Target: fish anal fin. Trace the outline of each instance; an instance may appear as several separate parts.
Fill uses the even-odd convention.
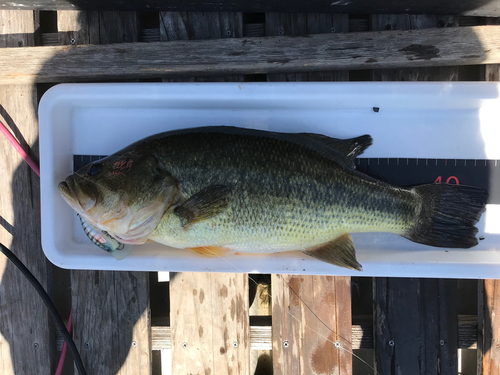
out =
[[[218,215],[219,214],[224,211],[228,204],[227,198],[230,190],[227,186],[221,185],[214,185],[206,188],[191,196],[179,206],[175,208],[174,213],[182,219],[182,226],[185,227],[197,222],[205,220]]]
[[[220,257],[234,254],[234,251],[230,249],[222,247],[214,246],[206,246],[204,247],[199,247],[189,248],[189,250],[193,251],[195,254],[206,257]]]
[[[312,257],[331,264],[342,267],[354,270],[362,271],[362,266],[357,262],[354,245],[350,234],[345,234],[330,242],[302,252]]]

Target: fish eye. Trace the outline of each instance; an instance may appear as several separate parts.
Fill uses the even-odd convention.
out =
[[[92,165],[88,173],[90,176],[94,176],[98,174],[101,170],[102,168],[102,164],[100,163],[96,163]]]

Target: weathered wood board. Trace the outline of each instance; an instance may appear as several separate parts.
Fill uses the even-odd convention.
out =
[[[478,336],[478,374],[489,375],[500,374],[500,319],[498,311],[500,310],[500,282],[497,280],[483,280],[479,285],[479,309],[478,313],[480,334]]]
[[[272,330],[274,375],[296,375],[322,374],[343,375],[352,374],[351,319],[351,304],[350,277],[324,276],[310,276],[272,275],[272,303],[273,323]]]
[[[457,305],[457,280],[430,279],[376,278],[376,305],[374,331],[377,368],[378,372],[385,375],[396,374],[414,375],[431,374],[457,374],[458,324]]]
[[[0,56],[0,83],[60,82],[64,81],[157,78],[172,76],[277,73],[294,71],[299,72],[352,69],[407,68],[430,66],[444,66],[500,63],[500,25],[468,27],[448,27],[421,30],[318,34],[304,37],[229,38],[212,40],[141,43],[78,46],[57,46],[26,48],[7,48]]]
[[[364,14],[379,13],[436,14],[462,14],[488,16],[500,16],[500,5],[498,0],[471,0],[467,1],[455,0],[442,0],[438,2],[430,0],[380,0],[376,1],[358,0],[344,1],[318,0],[313,1],[299,0],[276,0],[263,2],[247,0],[235,0],[228,2],[216,2],[208,0],[193,0],[189,1],[175,0],[145,0],[139,1],[121,0],[18,0],[14,2],[9,0],[0,0],[0,9],[73,10],[77,9],[94,10],[179,11],[220,12],[224,11],[253,12],[312,12]]]
[[[458,26],[458,17],[450,16],[403,15],[382,14],[380,15],[375,15],[371,17],[371,25],[373,31],[393,30],[410,30],[443,27],[451,27]],[[444,66],[442,67],[432,67],[397,69],[378,69],[372,71],[372,81],[441,81],[445,80],[454,81],[458,80],[458,66]]]
[[[243,34],[242,14],[223,12],[218,13],[188,12],[160,12],[160,41],[167,41],[196,40],[209,40],[242,38]],[[240,82],[244,80],[243,75],[230,75],[226,74],[222,76],[214,76],[202,77],[198,76],[164,79],[164,81],[187,82],[219,81],[228,82]]]
[[[340,33],[347,32],[349,27],[348,22],[348,15],[344,14],[336,14],[302,13],[295,14],[285,13],[268,13],[266,16],[266,36],[291,36],[296,37],[310,34],[331,33]],[[320,72],[303,72],[295,73],[267,74],[267,81],[345,81],[349,80],[349,72],[345,70],[336,71]]]
[[[248,278],[247,274],[188,273],[173,273],[170,280],[172,356],[172,374],[188,374],[213,375],[236,374],[249,375],[249,362],[250,340],[249,333]]]
[[[210,374],[214,375],[237,374],[250,374],[250,346],[249,323],[248,274],[218,273],[183,273],[171,274],[170,285],[172,340],[171,360],[172,374]],[[160,39],[167,45],[178,43],[182,40],[218,39],[223,38],[238,38],[242,36],[242,13],[192,13],[164,12],[160,15]],[[243,81],[243,76],[226,76],[224,77],[211,77],[215,81]],[[185,77],[175,81],[203,81],[204,77]]]
[[[88,374],[117,375],[130,375],[151,374],[151,354],[149,312],[149,291],[147,274],[143,272],[80,271],[71,271],[72,291],[72,304],[74,313],[74,326],[73,335],[75,343],[80,352]]]
[[[273,374],[296,375],[322,374],[343,375],[352,374],[352,367],[351,314],[351,302],[350,277],[272,275],[271,286],[273,324],[272,329],[273,351]],[[300,13],[296,14],[284,13],[268,13],[266,17],[266,36],[298,36],[315,33],[339,33],[348,31],[348,16],[342,15]],[[349,79],[349,71],[296,72],[267,75],[267,81],[344,81]]]
[[[8,375],[13,374],[48,374],[54,369],[55,347],[53,323],[44,304],[32,286],[16,267],[1,254],[0,264],[0,373]],[[51,267],[42,251],[40,239],[40,189],[39,178],[22,159],[4,136],[0,134],[0,241],[12,250],[50,293]],[[9,128],[27,152],[37,161],[38,155],[37,91],[35,85],[4,85],[0,91],[0,120]],[[0,56],[5,47],[34,46],[34,24],[33,11],[0,11]]]
[[[149,278],[146,272],[77,271],[71,271],[72,303],[74,314],[74,340],[81,353],[84,364],[89,374],[117,375],[138,374],[151,374],[151,356],[149,306]],[[116,13],[61,11],[58,15],[58,24],[65,37],[60,39],[60,43],[71,44],[71,37],[76,40],[75,44],[81,43],[115,43],[129,41],[137,41],[138,35],[135,17],[135,13]],[[108,21],[114,26],[109,27]]]
[[[457,280],[382,278],[377,278],[375,284],[375,297],[376,309],[374,319],[374,329],[377,370],[383,374],[421,375],[426,374],[456,374],[458,361],[457,355],[458,341]],[[456,29],[457,21],[453,16],[440,16],[379,15],[372,17],[372,27],[377,30],[386,29],[398,30],[437,27]],[[440,68],[423,68],[380,70],[372,72],[372,79],[383,81],[430,81],[449,81],[458,79],[458,67],[442,67]]]
[[[500,280],[485,280],[479,283],[478,300],[478,374],[489,375],[500,374]],[[485,81],[500,81],[500,65],[485,65]]]

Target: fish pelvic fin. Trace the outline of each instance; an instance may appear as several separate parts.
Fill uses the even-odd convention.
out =
[[[222,247],[212,246],[207,246],[203,247],[199,247],[189,248],[189,250],[190,250],[196,254],[199,255],[206,257],[220,257],[235,254],[233,253],[235,252],[230,249]]]
[[[333,241],[305,251],[303,253],[320,260],[334,265],[358,271],[362,271],[362,267],[358,262],[356,258],[355,250],[351,235],[349,234],[344,234]]]
[[[228,206],[228,197],[230,190],[227,186],[221,185],[214,185],[206,188],[191,196],[179,206],[174,209],[174,213],[181,218],[183,227],[186,227],[194,223],[202,221],[218,215]]]
[[[403,236],[415,242],[436,247],[459,248],[469,248],[477,245],[478,241],[476,237],[478,230],[475,226],[485,209],[488,194],[484,189],[462,185],[440,184],[429,184],[414,187],[410,189],[422,197],[422,207],[413,227]]]

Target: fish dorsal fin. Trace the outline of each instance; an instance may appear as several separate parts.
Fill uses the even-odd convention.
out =
[[[345,234],[332,241],[312,249],[304,251],[305,254],[328,263],[338,266],[354,270],[362,271],[362,266],[357,262],[356,258],[354,245],[350,234]]]
[[[227,207],[228,203],[227,198],[230,190],[227,186],[221,185],[214,185],[206,188],[193,195],[185,201],[179,206],[174,209],[174,213],[180,217],[183,221],[181,226],[185,227],[197,222],[203,221],[219,214]]]
[[[309,147],[314,148],[325,156],[324,153],[329,151],[330,157],[337,161],[336,158],[339,158],[342,163],[354,168],[354,162],[355,158],[362,154],[373,142],[371,135],[365,135],[349,139],[341,139],[333,138],[318,134],[310,133],[299,133],[295,136],[299,136],[308,139],[310,144]]]

